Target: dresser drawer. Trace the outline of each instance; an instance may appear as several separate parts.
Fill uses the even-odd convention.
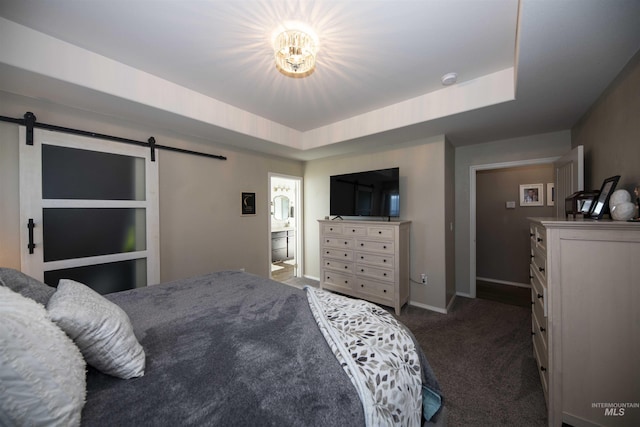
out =
[[[343,235],[348,236],[366,236],[367,234],[367,228],[363,226],[355,226],[345,225],[343,228]]]
[[[378,241],[372,240],[356,239],[356,243],[355,247],[360,250],[382,253],[390,254],[394,254],[395,250],[394,243],[391,241]]]
[[[394,299],[394,288],[393,284],[378,282],[375,281],[358,279],[355,288],[359,295],[366,299],[384,304],[387,304]]]
[[[348,239],[336,237],[324,237],[322,241],[323,247],[334,248],[352,249],[354,245],[353,239]]]
[[[322,253],[322,258],[329,258],[342,260],[347,261],[353,261],[353,251],[349,250],[342,250],[342,248],[338,249],[329,248],[323,248]]]
[[[363,252],[356,252],[356,262],[361,263],[368,264],[376,266],[384,266],[390,268],[394,267],[394,259],[393,255],[380,255],[371,253]]]
[[[367,236],[372,237],[378,237],[388,239],[390,239],[394,237],[394,229],[390,227],[368,227],[367,230]]]
[[[547,281],[546,280],[547,269],[546,262],[546,255],[536,248],[531,249],[531,266],[533,270],[534,276],[537,276],[540,281],[546,286]]]
[[[545,399],[548,405],[548,389],[549,381],[548,374],[549,376],[548,355],[546,350],[543,346],[538,334],[533,336],[533,347],[534,355],[538,367],[538,371],[540,376]]]
[[[356,268],[356,276],[362,276],[369,277],[388,282],[394,282],[394,274],[393,270],[384,269],[361,264],[358,264]]]
[[[353,263],[349,262],[343,262],[339,260],[328,259],[324,259],[323,264],[325,268],[346,273],[347,274],[353,274]]]
[[[533,309],[534,311],[538,311],[538,318],[542,320],[543,318],[546,326],[547,310],[547,288],[540,283],[536,275],[531,271],[531,283],[532,287],[531,291],[532,295],[532,302],[534,302]]]
[[[547,323],[544,317],[540,318],[537,312],[535,310],[532,314],[532,333],[534,334],[534,338],[538,339],[542,345],[541,344],[540,350],[546,355],[548,351],[548,336]]]
[[[343,228],[342,224],[333,224],[329,225],[325,224],[322,229],[322,234],[327,235],[342,235],[343,233]]]
[[[533,227],[534,236],[533,237],[536,248],[546,255],[546,230],[544,227],[534,224]]]
[[[352,286],[355,281],[351,276],[344,275],[336,272],[329,271],[325,271],[323,278],[324,280],[322,286],[323,290],[325,288],[332,290],[349,294],[354,291],[354,286]]]

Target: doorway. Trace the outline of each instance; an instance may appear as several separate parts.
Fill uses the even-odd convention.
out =
[[[477,182],[478,174],[484,171],[497,170],[502,170],[522,168],[537,165],[552,164],[557,158],[547,158],[481,165],[475,165],[470,167],[470,240],[470,290],[469,295],[472,299],[477,297],[477,280],[484,281],[482,276],[478,277],[477,272],[477,221],[478,207]],[[496,203],[499,209],[506,211],[506,202],[513,201],[519,206],[517,199],[518,183],[513,183],[514,188],[516,189],[513,197],[502,200]],[[520,284],[521,280],[502,280],[491,277],[490,283],[502,285],[516,285]],[[526,252],[522,257],[524,261],[528,260]],[[528,249],[524,247],[525,252]]]
[[[270,257],[270,277],[275,281],[286,282],[302,276],[301,266],[302,252],[302,228],[301,224],[302,212],[301,195],[302,181],[301,177],[273,174],[269,174],[269,189],[270,211],[269,227]]]

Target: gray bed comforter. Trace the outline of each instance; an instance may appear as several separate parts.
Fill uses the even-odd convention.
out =
[[[357,392],[325,341],[313,317],[304,291],[247,273],[227,271],[159,285],[110,294],[105,296],[124,309],[130,317],[136,336],[146,351],[146,368],[144,377],[126,380],[114,378],[90,368],[87,379],[87,398],[82,417],[82,424],[88,426],[160,426],[193,425],[355,426],[364,425],[363,410]]]

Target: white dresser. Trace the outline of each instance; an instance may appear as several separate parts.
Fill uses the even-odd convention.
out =
[[[549,426],[561,426],[563,422],[575,426],[640,426],[640,224],[614,221],[570,220],[531,218],[530,230],[531,244],[530,274],[532,289],[532,329],[533,349],[548,407]]]
[[[409,300],[409,239],[410,221],[395,221],[391,222],[373,221],[320,220],[320,287],[395,308],[395,312],[399,315],[402,306]]]

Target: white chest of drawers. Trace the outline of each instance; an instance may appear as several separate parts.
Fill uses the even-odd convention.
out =
[[[400,314],[401,307],[409,300],[409,239],[410,221],[385,222],[381,221],[358,221],[320,220],[320,287],[395,308],[396,314]]]
[[[611,221],[569,220],[533,218],[530,225],[531,247],[530,271],[532,290],[532,330],[533,348],[548,408],[549,426],[561,426],[563,422],[573,426],[640,426],[640,269],[640,224]]]

